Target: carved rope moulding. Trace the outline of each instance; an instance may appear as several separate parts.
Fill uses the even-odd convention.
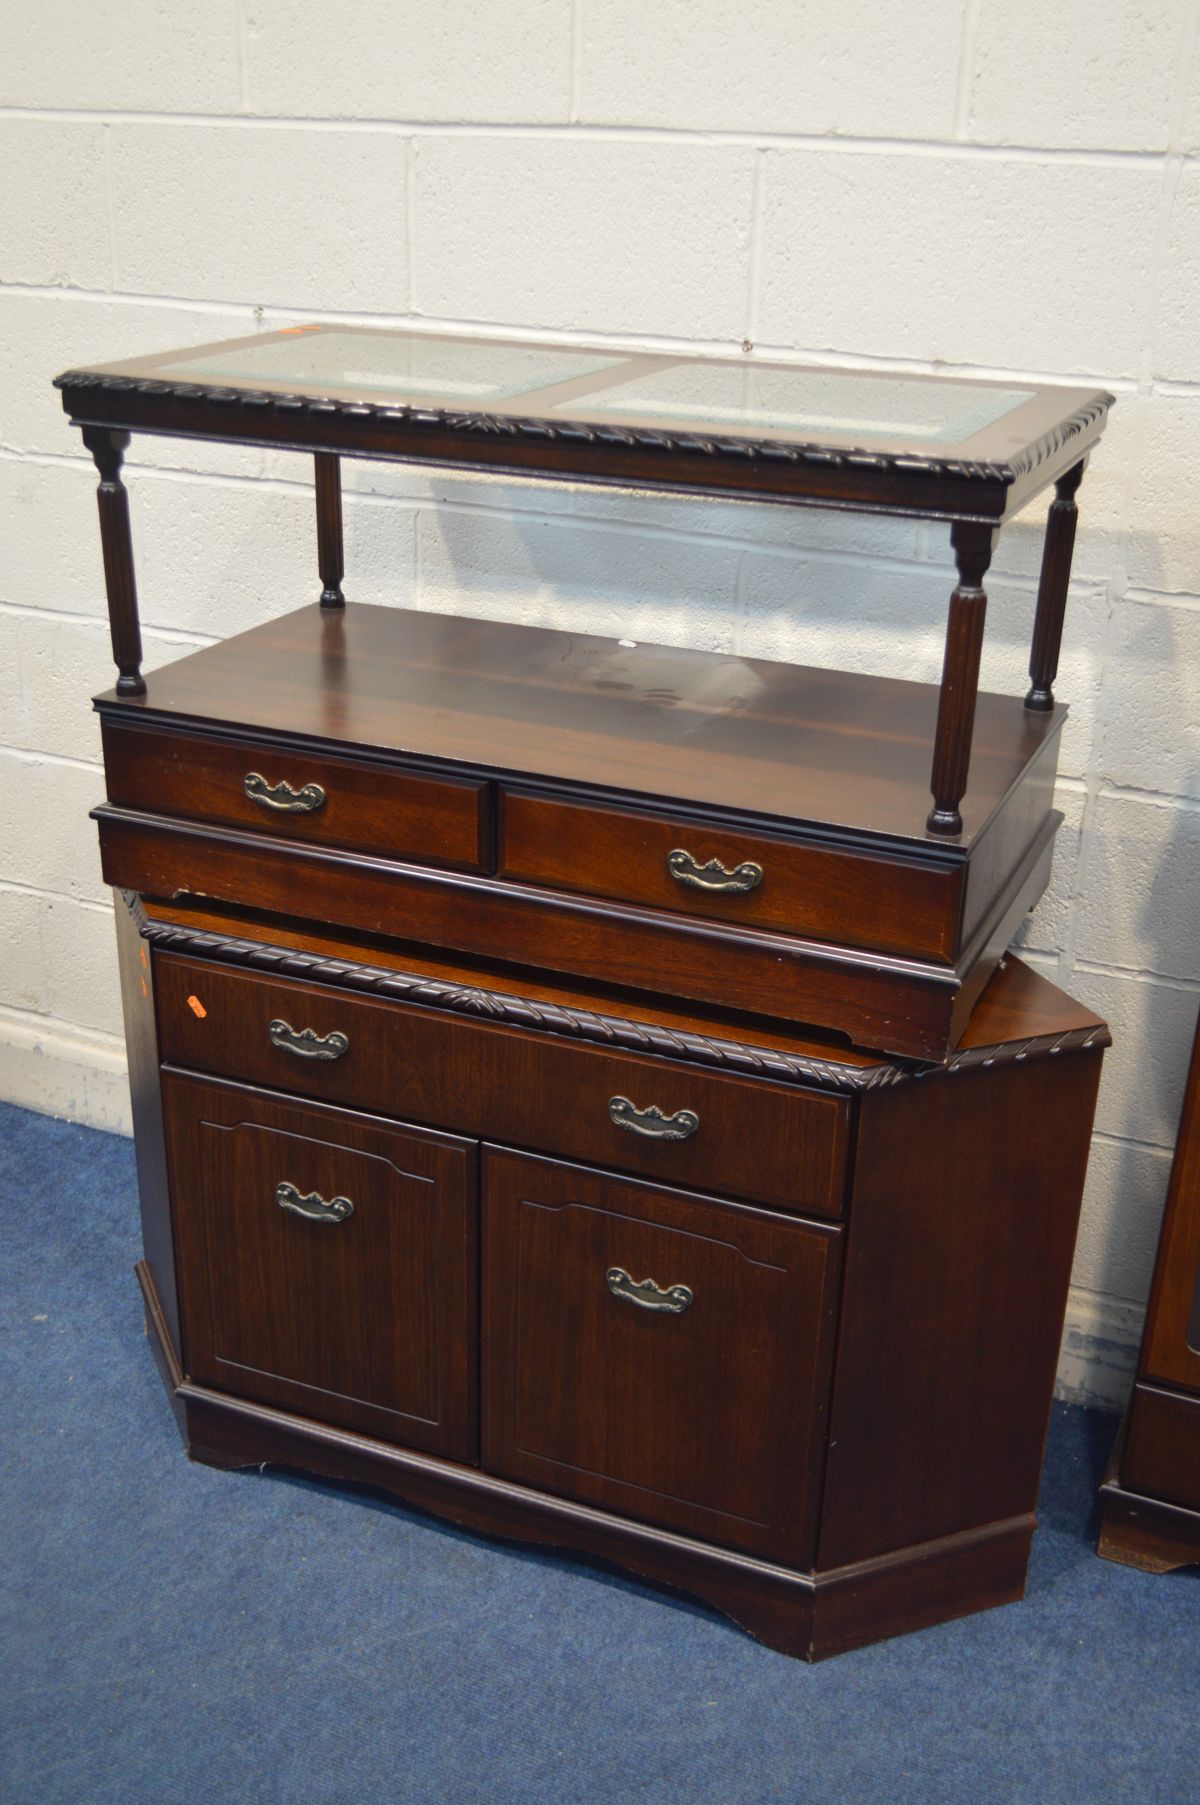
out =
[[[142,936],[163,951],[241,965],[257,971],[380,996],[607,1047],[672,1058],[731,1073],[842,1093],[869,1091],[912,1080],[942,1076],[1111,1044],[1106,1028],[1097,1027],[1032,1038],[997,1047],[968,1049],[951,1055],[944,1066],[894,1060],[867,1067],[845,1065],[779,1049],[734,1042],[424,976],[331,959],[315,954],[148,919],[138,896],[122,893]]]
[[[524,419],[488,414],[344,400],[71,371],[56,378],[54,386],[62,390],[95,390],[115,394],[134,392],[151,399],[176,400],[194,405],[235,406],[252,411],[336,415],[396,425],[516,438],[532,438],[712,457],[728,457],[882,471],[939,479],[948,477],[1008,484],[1032,470],[1106,414],[1113,397],[1101,394],[1008,462],[1001,464],[890,453],[806,443],[674,435],[643,428],[629,428],[563,420]]]

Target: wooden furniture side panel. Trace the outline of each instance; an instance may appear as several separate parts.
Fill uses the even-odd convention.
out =
[[[119,805],[248,829],[283,840],[377,851],[388,856],[471,870],[485,870],[491,861],[491,786],[485,782],[426,775],[393,766],[270,745],[120,724],[104,717],[102,727],[108,797]],[[295,791],[317,784],[325,791],[325,801],[313,812],[276,811],[246,796],[243,780],[252,773],[261,775],[272,789],[283,780]]]
[[[1200,1510],[1200,1399],[1173,1393],[1139,1382],[1132,1396],[1120,1481],[1123,1487],[1194,1510]]]
[[[708,1073],[669,1060],[631,1055],[405,1005],[160,953],[155,960],[162,994],[162,1056],[177,1065],[334,1102],[638,1172],[663,1182],[702,1186],[794,1209],[839,1216],[843,1206],[850,1109],[846,1099],[787,1086]],[[667,1117],[690,1109],[700,1124],[686,1140],[666,1140],[616,1126],[608,1110],[613,1096],[626,1096],[641,1112],[656,1104]],[[345,1035],[346,1049],[333,1060],[296,1054],[273,1043],[268,1028],[277,1019],[318,1036]]]
[[[150,1268],[161,1309],[177,1355],[182,1347],[181,1326],[161,1090],[155,1002],[156,965],[124,899],[119,894],[115,900],[115,917],[144,1256]]]
[[[1100,1068],[1100,1054],[1088,1051],[1037,1063],[966,1071],[864,1096],[860,1106],[818,1568],[836,1567],[1035,1510]]]
[[[301,910],[311,919],[491,958],[501,949],[509,963],[589,978],[655,995],[672,995],[838,1030],[859,1044],[916,1057],[943,1058],[948,1048],[958,981],[951,970],[852,953],[752,930],[741,930],[589,900],[308,847],[277,845],[260,836],[101,809],[98,813],[104,876],[108,883],[167,899],[186,892],[285,915]]]
[[[982,930],[996,903],[1052,815],[1057,826],[1062,816],[1054,814],[1053,801],[1061,737],[1061,719],[1058,731],[1053,732],[1031,760],[996,816],[973,846],[967,869],[959,948],[968,947],[976,933]]]
[[[190,1376],[226,1391],[299,1410],[326,1421],[470,1461],[475,1455],[476,1351],[476,1256],[475,1149],[468,1144],[368,1117],[170,1073],[163,1080],[185,1320],[185,1366]],[[312,1210],[311,1194],[351,1205],[344,1221],[312,1220],[280,1206],[275,1190],[287,1182]]]
[[[836,1290],[839,1232],[489,1146],[484,1153],[483,1461],[490,1471],[793,1565],[809,1564]],[[692,1294],[680,1312],[646,1308],[614,1295],[605,1276],[613,1270]]]
[[[1196,1031],[1148,1311],[1140,1370],[1141,1376],[1200,1392],[1200,1021]]]
[[[964,867],[935,867],[895,858],[874,857],[726,827],[671,819],[504,790],[499,811],[500,871],[503,875],[701,917],[766,928],[905,955],[953,962]],[[689,886],[671,875],[667,855],[685,849],[700,867],[715,859],[729,871],[751,862],[763,873],[759,886],[745,892]]]

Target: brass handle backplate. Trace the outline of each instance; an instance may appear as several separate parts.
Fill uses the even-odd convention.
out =
[[[337,1225],[346,1221],[353,1214],[354,1204],[347,1197],[339,1196],[326,1200],[315,1191],[302,1195],[294,1184],[285,1181],[276,1185],[275,1200],[279,1207],[312,1222]]]
[[[635,1282],[623,1268],[613,1267],[606,1272],[606,1282],[610,1291],[616,1298],[641,1308],[663,1313],[681,1314],[694,1302],[694,1293],[687,1285],[678,1284],[662,1289],[650,1278]]]
[[[639,1135],[671,1141],[685,1140],[695,1133],[700,1125],[698,1114],[689,1109],[682,1109],[669,1116],[655,1104],[639,1110],[627,1097],[615,1096],[609,1100],[608,1109],[611,1120],[617,1127]]]
[[[259,772],[250,772],[244,777],[243,788],[245,795],[263,808],[278,812],[297,814],[314,813],[326,803],[326,791],[319,783],[308,783],[298,790],[283,780],[272,786]]]
[[[762,866],[752,861],[741,862],[732,871],[714,858],[701,865],[687,850],[676,848],[668,854],[666,863],[670,875],[681,884],[710,892],[737,894],[751,892],[762,884],[764,875]]]
[[[271,1045],[303,1058],[333,1061],[348,1052],[349,1040],[345,1033],[334,1030],[320,1037],[312,1027],[296,1031],[283,1018],[270,1021],[268,1032]]]

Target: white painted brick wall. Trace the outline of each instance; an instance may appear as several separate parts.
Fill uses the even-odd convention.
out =
[[[522,330],[636,346],[733,350],[746,337],[763,353],[1004,378],[1093,381],[1115,389],[1119,404],[1086,482],[1060,688],[1069,701],[1053,886],[1022,934],[1031,961],[1111,1019],[1117,1036],[1102,1090],[1061,1378],[1076,1395],[1116,1396],[1130,1367],[1097,1341],[1134,1342],[1153,1255],[1200,974],[1200,0],[929,0],[925,3],[697,0],[397,0],[213,0],[206,8],[140,0],[48,0],[12,20],[0,74],[0,1095],[112,1125],[126,1120],[110,912],[86,811],[103,791],[88,695],[111,681],[91,468],[48,383],[65,365],[252,332],[308,317]],[[346,467],[347,588],[353,599],[471,612],[933,678],[952,571],[944,534],[928,526],[354,465]],[[310,467],[294,456],[135,439],[129,470],[149,666],[315,594]],[[1021,690],[1041,544],[1040,507],[1003,534],[993,572],[984,682]]]

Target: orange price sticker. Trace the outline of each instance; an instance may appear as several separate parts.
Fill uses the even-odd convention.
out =
[[[198,1019],[204,1019],[207,1014],[207,1010],[197,997],[193,994],[188,996],[187,1003],[190,1008]]]

